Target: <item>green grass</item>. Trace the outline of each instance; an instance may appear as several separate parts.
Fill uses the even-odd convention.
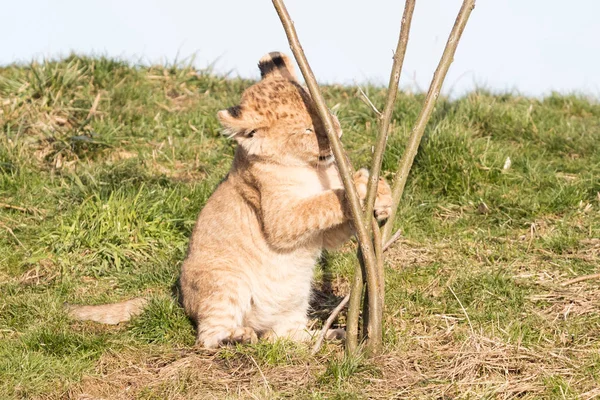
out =
[[[329,344],[314,357],[306,347],[287,342],[230,347],[211,354],[193,349],[194,331],[172,294],[197,213],[229,168],[235,146],[220,135],[215,112],[234,104],[251,81],[217,76],[185,65],[138,67],[117,60],[72,56],[64,60],[0,68],[0,398],[59,398],[80,396],[150,398],[338,398],[388,398],[395,393],[407,398],[487,398],[519,396],[525,398],[590,398],[599,394],[600,378],[600,290],[596,280],[563,287],[559,284],[578,275],[597,273],[600,258],[600,104],[583,96],[552,94],[542,100],[479,90],[455,100],[440,97],[415,162],[395,224],[404,236],[387,254],[386,279],[385,353],[375,359],[345,358],[340,344]],[[344,143],[355,166],[368,166],[377,120],[352,87],[324,87],[326,99],[336,111],[344,129]],[[70,321],[64,312],[63,303],[99,304],[143,295],[152,299],[145,313],[129,324],[113,327]],[[399,94],[388,150],[384,158],[384,174],[391,179],[423,100],[423,94]],[[331,286],[337,295],[344,294],[354,266],[354,242],[320,263],[317,286]],[[381,108],[385,99],[385,89],[366,87],[372,102]],[[508,156],[513,163],[508,170],[502,169]]]

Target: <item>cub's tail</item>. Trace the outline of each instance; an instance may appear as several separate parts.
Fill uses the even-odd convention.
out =
[[[66,305],[67,310],[70,317],[79,320],[88,320],[106,324],[116,325],[120,323],[129,321],[131,318],[141,314],[149,300],[145,298],[136,298],[118,303],[99,305]]]

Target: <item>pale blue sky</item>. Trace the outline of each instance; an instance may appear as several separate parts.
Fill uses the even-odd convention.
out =
[[[195,54],[195,65],[203,67],[215,62],[215,71],[248,77],[258,77],[256,62],[265,53],[275,50],[290,51],[277,16],[270,0],[171,0],[167,1],[147,0],[20,0],[3,2],[0,29],[0,64],[66,55],[70,52],[104,54],[147,63],[173,61],[178,54],[180,59]],[[497,91],[515,90],[528,95],[544,95],[553,90],[564,92],[576,91],[600,98],[600,0],[478,0],[462,39],[444,87],[446,93],[461,94],[477,85]],[[287,5],[315,74],[321,82],[358,83],[365,82],[386,83],[397,38],[404,2],[388,0],[287,0]],[[418,0],[401,83],[402,87],[426,90],[460,5],[461,0]]]

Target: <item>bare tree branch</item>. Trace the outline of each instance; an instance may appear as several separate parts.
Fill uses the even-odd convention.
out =
[[[397,230],[387,242],[383,246],[382,251],[384,252],[392,245],[401,237],[402,232],[399,228],[399,230]]]
[[[384,308],[385,298],[385,288],[384,265],[384,260],[381,239],[381,233],[377,222],[375,218],[372,218],[372,228],[373,242],[377,264],[377,270],[380,289],[379,295],[382,309]],[[363,332],[368,332],[374,329],[373,323],[369,316],[368,310],[370,309],[369,304],[369,299],[366,294],[363,300]],[[367,285],[366,289],[367,293],[370,289]]]
[[[380,295],[382,299],[382,307],[384,303],[385,286],[384,273],[384,261],[382,239],[381,234],[378,223],[375,218],[372,218],[372,222],[373,242],[377,264],[379,283],[381,291]]]
[[[372,165],[365,204],[365,213],[366,217],[371,217],[373,212],[380,172],[391,120],[398,91],[399,81],[409,37],[410,28],[416,0],[406,0],[397,48],[393,58],[393,63],[388,86],[388,90],[385,108],[380,120],[380,130],[377,139],[373,156]]]
[[[393,185],[392,192],[393,199],[392,212],[388,220],[383,229],[383,241],[385,242],[390,238],[398,206],[411,168],[426,126],[438,97],[444,80],[448,70],[453,60],[454,55],[460,39],[472,10],[475,6],[475,0],[464,0],[446,44],[444,51],[434,75],[431,83],[422,109],[418,117],[410,137],[405,151],[399,163],[398,171]]]
[[[470,14],[475,5],[475,0],[464,0],[438,66],[435,72],[421,112],[414,127],[405,152],[399,164],[398,173],[394,182],[392,191],[393,201],[392,214],[381,233],[372,216],[382,161],[397,92],[401,69],[406,49],[415,0],[406,0],[398,46],[395,54],[384,113],[380,117],[380,129],[375,148],[366,201],[366,209],[363,215],[351,174],[352,168],[347,159],[332,122],[330,113],[326,106],[314,76],[304,54],[291,19],[282,0],[272,0],[284,28],[293,53],[297,61],[327,132],[343,183],[357,233],[360,265],[356,269],[350,296],[344,302],[349,302],[346,350],[353,353],[358,347],[358,323],[361,299],[365,279],[367,283],[363,334],[368,337],[367,350],[372,353],[380,352],[382,340],[383,282],[383,252],[400,236],[399,231],[390,239],[391,231],[398,206],[412,164],[426,125],[440,92],[442,84],[452,61],[457,46]],[[329,318],[334,320],[339,310]],[[368,103],[375,110],[375,106],[367,99]]]
[[[362,263],[362,257],[358,249],[359,254],[358,255],[359,264],[355,269],[353,280],[350,290],[350,294],[347,318],[346,335],[346,352],[349,354],[354,354],[358,348],[358,332],[361,300],[363,295],[364,283]]]
[[[368,230],[363,217],[363,212],[350,171],[349,163],[331,119],[331,115],[326,105],[315,78],[300,43],[292,21],[282,0],[272,0],[285,31],[292,51],[305,80],[320,117],[323,121],[345,190],[351,213],[357,233],[357,237],[364,261],[367,283],[374,290],[369,291],[369,311],[374,328],[369,332],[369,340],[366,348],[373,353],[380,351],[382,340],[382,310],[379,295],[380,291],[375,256]]]
[[[346,295],[344,298],[332,312],[326,321],[321,331],[320,332],[316,342],[312,350],[313,355],[317,353],[321,347],[324,340],[327,334],[327,333],[333,322],[346,305],[350,299],[350,295]]]
[[[350,295],[347,296],[351,305],[348,308],[346,331],[346,348],[348,353],[351,354],[355,352],[358,347],[358,333],[360,302],[364,286],[362,272],[359,267],[355,273],[354,280],[352,284]],[[401,237],[401,230],[398,230],[386,244],[381,247],[381,253],[385,252],[389,247]],[[383,288],[385,284],[384,277],[383,263],[380,265],[378,265],[379,278]],[[380,259],[383,262],[383,255],[379,254],[378,258],[378,264]],[[377,244],[379,239],[375,238],[375,250],[377,251]],[[384,306],[384,296],[382,299],[382,309]],[[378,231],[374,229],[373,232],[375,236]],[[383,289],[382,291],[383,295],[385,294]],[[378,235],[380,239],[382,237]]]
[[[366,200],[365,219],[372,219],[380,171],[391,119],[397,94],[400,75],[408,41],[411,22],[415,4],[415,0],[406,0],[397,47],[390,77],[386,103],[383,115],[377,111],[380,121],[380,129],[374,152]],[[347,319],[347,325],[346,346],[349,353],[353,353],[357,349],[358,343],[358,321],[360,313],[360,300],[363,290],[363,272],[360,263],[355,270]],[[384,292],[381,284],[379,295],[383,311]],[[382,265],[377,276],[383,276],[383,260],[378,260],[378,266]],[[371,330],[373,327],[373,320],[364,316],[362,317],[371,323]],[[374,229],[379,229],[376,223]],[[383,277],[379,280],[383,284]],[[371,106],[376,110],[375,106]]]

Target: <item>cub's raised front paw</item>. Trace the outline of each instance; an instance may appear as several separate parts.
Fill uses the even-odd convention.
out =
[[[368,181],[370,174],[366,168],[363,168],[355,172],[354,177],[354,183],[357,190],[358,195],[361,202],[366,198],[367,192]]]
[[[374,214],[376,219],[380,221],[386,219],[391,215],[392,197],[391,189],[388,183],[382,178],[380,178],[378,183],[377,194],[374,207]],[[361,202],[363,202],[366,197],[367,193],[368,182],[370,174],[368,170],[363,168],[354,173],[354,182]]]
[[[375,203],[374,208],[374,213],[377,220],[380,221],[386,219],[391,215],[392,207],[392,194],[391,189],[388,183],[382,178],[380,178],[378,183],[377,194]]]

